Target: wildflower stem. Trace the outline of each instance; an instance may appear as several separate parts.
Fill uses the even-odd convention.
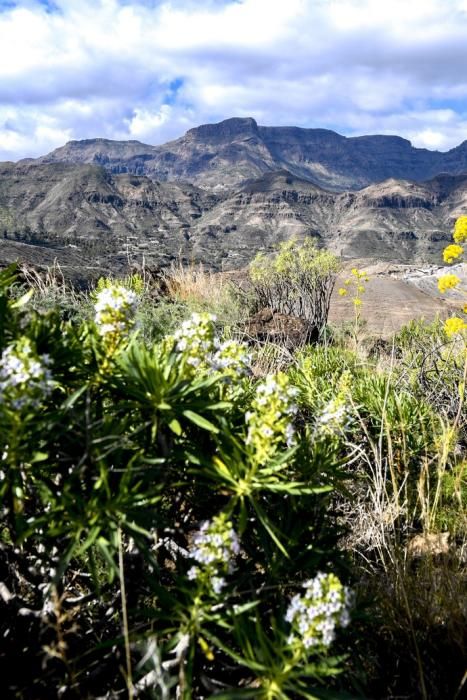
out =
[[[126,679],[128,694],[128,700],[133,700],[133,689],[131,656],[127,608],[126,601],[126,593],[124,573],[123,550],[121,526],[118,526],[118,549],[119,575],[121,599],[122,618],[126,661]]]
[[[465,390],[467,382],[467,343],[464,349],[465,358],[464,363],[463,378],[459,385],[459,395],[460,393],[458,410],[453,424],[453,429],[456,430],[462,415],[465,399]]]

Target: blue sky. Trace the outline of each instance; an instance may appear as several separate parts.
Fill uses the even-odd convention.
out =
[[[392,133],[407,137],[415,146],[446,150],[467,139],[467,0],[218,0],[0,0],[0,161],[43,154],[71,139],[100,137],[140,140],[154,145],[177,137],[193,126],[234,116],[253,116],[260,124],[331,128],[343,134]]]

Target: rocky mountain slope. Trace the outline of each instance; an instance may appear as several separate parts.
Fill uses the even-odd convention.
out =
[[[414,148],[408,140],[396,136],[374,135],[348,138],[326,129],[307,129],[295,127],[261,127],[252,118],[232,118],[216,124],[207,124],[189,130],[183,137],[160,146],[152,146],[133,141],[122,142],[97,139],[71,142],[38,160],[43,163],[82,163],[102,165],[113,174],[126,173],[148,176],[153,179],[170,181],[183,180],[193,182],[198,186],[219,189],[228,189],[265,173],[285,169],[294,175],[328,189],[338,191],[356,189],[390,178],[424,181],[442,172],[457,174],[467,171],[467,141],[445,153]]]
[[[319,246],[324,245],[343,257],[360,257],[403,262],[424,261],[440,262],[442,249],[450,238],[454,220],[467,210],[467,176],[441,176],[423,184],[391,179],[377,185],[372,185],[357,192],[332,193],[283,171],[269,174],[249,182],[220,201],[205,213],[188,232],[195,259],[213,260],[227,268],[239,266],[251,258],[252,251],[262,248],[271,249],[274,244],[291,236],[313,236]]]
[[[47,264],[56,257],[65,266],[115,270],[128,265],[129,255],[137,255],[140,260],[147,250],[149,260],[162,265],[179,254],[184,255],[187,241],[187,229],[219,200],[216,196],[186,184],[154,182],[146,177],[126,174],[114,176],[102,167],[93,165],[61,163],[47,164],[27,161],[16,164],[8,163],[0,164],[0,262],[18,258],[28,262]]]
[[[325,246],[346,257],[360,257],[403,262],[424,261],[439,262],[442,248],[450,238],[454,220],[467,210],[467,175],[443,175],[423,183],[392,179],[356,191],[332,192],[283,170],[263,174],[227,191],[204,190],[188,183],[155,181],[146,176],[112,172],[100,165],[38,161],[0,164],[0,261],[5,262],[18,257],[32,263],[49,264],[55,257],[66,267],[97,274],[105,270],[116,272],[127,267],[129,262],[163,265],[179,257],[186,261],[202,262],[217,269],[233,269],[245,266],[259,249],[272,250],[276,243],[293,235],[314,237],[320,246]]]

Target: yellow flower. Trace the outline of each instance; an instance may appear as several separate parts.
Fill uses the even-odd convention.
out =
[[[467,240],[467,216],[462,216],[457,219],[455,224],[453,236],[455,242],[459,244]]]
[[[341,296],[346,296],[348,292],[347,289],[343,288],[341,288],[338,290],[338,294]]]
[[[457,275],[453,274],[447,274],[440,277],[438,281],[438,288],[441,293],[444,293],[446,290],[454,288],[460,283],[460,279]]]
[[[449,338],[454,335],[458,334],[467,329],[467,324],[461,319],[457,317],[450,317],[445,323],[444,329]]]
[[[355,306],[357,307],[362,305],[362,303],[361,299],[357,298],[356,297],[353,301],[354,305]]]
[[[462,255],[464,251],[461,246],[455,244],[451,244],[446,247],[443,252],[443,258],[446,263],[452,263],[454,260]]]
[[[357,268],[352,268],[351,273],[353,275],[357,277],[359,273]]]
[[[357,288],[357,291],[360,293],[364,293],[365,291],[365,287],[363,285],[359,285]]]
[[[467,304],[465,304],[463,308],[463,313],[466,314],[467,314]]]

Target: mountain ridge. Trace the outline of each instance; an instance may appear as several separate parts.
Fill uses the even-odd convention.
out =
[[[213,124],[205,124],[188,130],[185,135],[161,145],[153,146],[136,140],[118,141],[98,138],[72,141],[39,158],[37,162],[64,162],[99,163],[115,174],[126,172],[138,175],[146,175],[156,180],[174,181],[178,180],[195,181],[198,186],[210,189],[229,189],[249,179],[260,176],[265,172],[286,169],[291,173],[334,191],[355,190],[391,177],[421,181],[429,179],[440,173],[457,174],[467,170],[467,140],[446,152],[413,147],[410,141],[399,136],[375,134],[347,137],[328,129],[314,128],[261,126],[251,117],[241,118],[235,117]]]
[[[439,262],[442,249],[449,239],[454,219],[467,210],[467,174],[454,176],[442,175],[424,183],[391,179],[356,191],[332,192],[283,170],[266,173],[229,190],[216,193],[188,183],[155,181],[144,175],[113,173],[98,164],[43,163],[33,162],[0,165],[0,260],[7,261],[19,253],[26,261],[48,264],[56,257],[62,265],[83,269],[115,272],[128,268],[128,259],[162,267],[177,259],[190,263],[202,262],[215,269],[235,269],[245,266],[258,250],[272,251],[279,241],[292,237],[313,237],[319,247],[326,247],[345,257],[369,257],[398,262],[430,261]]]

